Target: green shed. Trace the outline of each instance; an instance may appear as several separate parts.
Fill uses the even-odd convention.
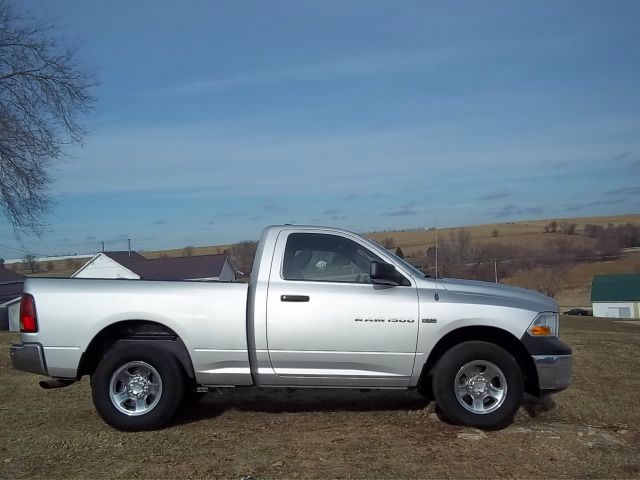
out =
[[[615,274],[611,275],[594,275],[592,282],[591,298],[594,316],[601,317],[624,318],[640,318],[640,274]]]

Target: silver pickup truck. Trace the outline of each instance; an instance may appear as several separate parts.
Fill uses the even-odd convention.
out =
[[[333,228],[287,225],[266,227],[260,239],[249,283],[31,278],[26,280],[21,306],[21,342],[9,347],[14,368],[50,377],[40,382],[44,388],[63,387],[89,374],[93,401],[99,415],[109,424],[121,430],[155,429],[169,421],[183,402],[195,400],[210,388],[249,386],[415,389],[434,400],[445,417],[455,423],[487,429],[501,428],[512,422],[525,392],[538,396],[567,388],[571,379],[572,350],[558,339],[558,306],[554,301],[538,293],[519,288],[483,282],[431,278],[376,243],[351,232]]]

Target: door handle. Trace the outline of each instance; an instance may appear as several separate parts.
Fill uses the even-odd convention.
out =
[[[281,295],[281,301],[284,302],[308,302],[310,301],[310,297],[305,295]]]

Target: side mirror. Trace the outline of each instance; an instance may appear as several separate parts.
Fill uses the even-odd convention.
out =
[[[370,277],[374,284],[397,286],[401,284],[400,278],[401,278],[393,265],[385,262],[372,261],[370,267]]]

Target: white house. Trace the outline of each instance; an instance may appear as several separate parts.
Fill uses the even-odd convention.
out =
[[[180,257],[149,259],[134,251],[119,251],[115,252],[99,252],[82,267],[71,276],[77,278],[90,278],[176,280],[224,281],[232,281],[236,279],[238,273],[228,254],[220,254]]]
[[[4,329],[6,325],[10,331],[19,331],[19,309],[24,280],[24,276],[6,268],[0,264],[0,328]]]
[[[134,271],[137,265],[143,264],[147,259],[135,251],[130,252],[126,251],[115,251],[113,252],[101,252],[95,255],[85,264],[71,276],[74,278],[93,278],[116,279],[120,278],[127,279],[141,279],[140,275]]]
[[[600,317],[627,318],[640,318],[640,274],[619,274],[615,275],[594,275],[592,282],[592,288],[591,295],[594,317]]]
[[[20,331],[20,322],[19,313],[20,309],[21,297],[17,297],[1,304],[0,305],[0,309],[6,309],[8,320],[8,330],[16,332]]]

